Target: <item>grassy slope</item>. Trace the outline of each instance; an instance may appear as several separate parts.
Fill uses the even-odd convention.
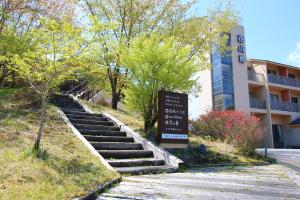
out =
[[[0,89],[0,199],[56,199],[70,199],[76,196],[82,196],[89,190],[93,189],[98,185],[117,177],[119,175],[110,171],[102,165],[96,157],[91,155],[90,153],[80,140],[75,137],[71,131],[56,112],[54,107],[50,107],[47,116],[47,123],[45,132],[42,139],[42,147],[44,151],[43,159],[38,159],[33,157],[30,150],[34,142],[38,119],[38,110],[23,105],[22,101],[12,101],[9,97],[13,94],[19,92],[19,90],[7,89]]]
[[[172,151],[172,153],[186,161],[186,163],[191,164],[199,164],[222,163],[229,163],[252,162],[257,162],[264,161],[257,157],[250,157],[239,155],[232,146],[225,143],[217,141],[213,141],[208,138],[204,138],[200,136],[190,135],[190,141],[188,150],[183,151],[179,150]],[[134,130],[138,132],[145,137],[146,135],[143,131],[143,125],[142,118],[139,116],[126,111],[114,110],[109,107],[105,107],[100,105],[96,105],[92,103],[85,101],[81,101],[90,107],[93,110],[97,112],[106,112],[110,114],[115,117]],[[199,154],[198,150],[199,144],[204,144],[207,148],[208,152],[208,156],[203,156]]]

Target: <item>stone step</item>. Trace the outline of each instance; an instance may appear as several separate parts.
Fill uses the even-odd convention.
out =
[[[55,104],[64,105],[81,105],[77,102],[73,101],[54,101]]]
[[[63,103],[67,102],[68,103],[77,103],[77,102],[71,99],[52,99],[51,101],[55,102],[59,102]]]
[[[70,105],[66,106],[56,105],[57,106],[61,108],[61,109],[70,110],[77,109],[84,110],[81,106],[77,105]]]
[[[75,108],[77,109],[71,108],[62,108],[61,106],[61,110],[65,113],[67,114],[68,113],[85,113],[85,110],[82,108]]]
[[[106,159],[120,159],[137,158],[149,158],[154,157],[152,151],[142,150],[98,150],[98,153]]]
[[[80,104],[76,102],[54,102],[54,104],[64,106],[73,105],[80,106]]]
[[[119,127],[115,126],[110,126],[98,125],[94,125],[82,124],[72,123],[77,129],[92,130],[104,130],[119,131],[120,129]]]
[[[133,143],[115,142],[90,142],[91,145],[97,150],[143,150],[143,148],[142,144],[138,143]]]
[[[163,165],[165,166],[146,166],[128,167],[115,167],[116,171],[117,171],[122,174],[140,175],[143,174],[150,174],[167,173],[173,173],[179,171],[175,168],[170,166]]]
[[[79,105],[79,103],[72,100],[52,100],[53,103],[58,104],[66,105],[67,104],[75,104]]]
[[[125,159],[107,160],[107,162],[113,167],[127,167],[144,166],[158,166],[165,165],[165,161],[161,159],[149,158],[144,158],[140,159]]]
[[[134,139],[131,137],[112,136],[98,136],[84,135],[85,138],[90,142],[134,142]]]
[[[105,117],[90,116],[78,115],[74,114],[70,114],[66,113],[67,117],[70,119],[81,119],[92,120],[103,121],[107,121],[109,120]]]
[[[81,119],[77,119],[69,118],[69,120],[73,123],[83,124],[98,125],[113,126],[114,124],[113,122],[109,121],[105,121],[91,120]]]
[[[69,114],[79,115],[86,116],[93,116],[100,117],[104,117],[102,114],[90,113],[82,111],[76,111],[68,110],[64,113]]]
[[[71,106],[76,105],[78,105],[76,106],[81,105],[74,102],[67,103],[55,102],[50,102],[53,104],[59,106],[66,106],[73,105]]]
[[[78,130],[82,135],[99,136],[113,136],[126,137],[126,132],[119,131],[105,130],[92,130],[82,129],[78,129]]]

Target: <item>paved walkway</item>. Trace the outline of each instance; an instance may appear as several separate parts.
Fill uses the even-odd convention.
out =
[[[183,200],[188,199],[198,200],[207,199],[239,199],[237,200],[246,199],[257,199],[261,200],[266,199],[300,199],[300,188],[291,181],[286,174],[283,166],[277,165],[272,165],[268,166],[244,167],[230,169],[226,168],[207,170],[190,170],[186,173],[167,174],[153,175],[135,176],[124,177],[122,182],[116,187],[111,189],[106,193],[102,194],[97,200],[128,199],[132,200],[177,199]]]
[[[299,172],[300,174],[300,149],[268,149],[267,151],[268,157],[276,159],[277,163],[283,164]],[[265,154],[265,150],[263,149],[257,149],[256,152],[261,155],[263,155]]]

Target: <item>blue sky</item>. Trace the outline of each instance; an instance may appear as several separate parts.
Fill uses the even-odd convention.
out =
[[[300,0],[234,0],[233,3],[236,10],[238,10],[242,19],[242,23],[245,28],[245,33],[247,53],[248,58],[264,59],[300,67]],[[208,7],[211,7],[215,5],[215,1],[211,0],[199,0],[193,12],[203,15]]]

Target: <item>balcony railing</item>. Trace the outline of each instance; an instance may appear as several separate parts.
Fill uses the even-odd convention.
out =
[[[272,100],[270,102],[271,109],[274,110],[278,110],[292,112],[300,112],[300,104],[287,102],[283,102]]]
[[[264,77],[263,74],[256,73],[251,71],[248,71],[248,80],[259,82],[263,82],[264,81]]]
[[[276,75],[272,74],[268,74],[268,82],[278,84],[286,85],[294,87],[300,87],[300,80],[294,79],[295,78],[291,78],[284,76]]]
[[[266,109],[266,104],[265,100],[253,98],[248,99],[250,100],[250,107],[253,108],[262,109]]]

